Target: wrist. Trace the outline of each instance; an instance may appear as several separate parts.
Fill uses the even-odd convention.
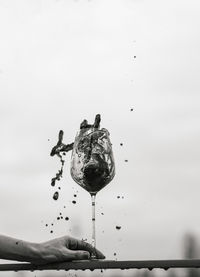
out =
[[[30,262],[31,263],[38,263],[36,264],[40,263],[42,257],[41,255],[41,251],[40,247],[41,248],[39,243],[28,243],[27,248],[27,252],[25,253],[26,257],[25,256],[26,261]]]

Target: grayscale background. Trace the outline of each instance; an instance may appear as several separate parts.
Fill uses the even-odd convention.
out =
[[[97,247],[105,254],[107,259],[129,260],[140,259],[178,259],[186,256],[185,241],[195,241],[195,255],[200,256],[199,240],[200,236],[200,176],[199,172],[200,160],[200,77],[200,39],[199,30],[200,22],[199,11],[200,5],[198,0],[88,0],[0,0],[0,196],[0,233],[29,241],[40,242],[67,234],[79,238],[85,238],[91,242],[91,204],[89,194],[77,185],[70,176],[70,153],[66,157],[64,176],[60,182],[61,189],[58,201],[51,199],[55,190],[49,183],[61,165],[56,157],[50,157],[49,153],[57,141],[57,136],[60,129],[64,129],[64,143],[72,143],[81,121],[85,118],[92,123],[96,114],[100,113],[102,117],[101,125],[110,131],[116,165],[116,176],[110,184],[97,194]],[[139,271],[76,272],[0,273],[0,276],[89,276],[169,276],[170,272],[158,271],[151,273]],[[56,219],[60,212],[69,217],[69,221]],[[77,191],[77,205],[72,204],[73,196]],[[122,229],[116,230],[116,225],[120,225]],[[185,272],[177,276],[187,276]]]

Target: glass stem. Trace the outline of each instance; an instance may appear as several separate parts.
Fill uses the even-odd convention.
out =
[[[95,225],[95,202],[96,194],[91,194],[92,206],[92,246],[96,248],[96,240]]]

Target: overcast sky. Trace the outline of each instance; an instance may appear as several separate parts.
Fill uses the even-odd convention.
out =
[[[187,232],[192,232],[200,238],[199,170],[200,156],[199,140],[200,136],[200,81],[199,74],[200,70],[199,1],[171,0],[166,1],[150,0],[58,0],[12,1],[0,0],[0,171],[1,175],[0,188],[0,233],[30,241],[42,241],[68,234],[91,241],[91,206],[89,194],[77,185],[69,175],[70,153],[66,159],[64,176],[60,183],[61,189],[58,201],[51,199],[55,189],[50,186],[50,181],[60,167],[58,159],[49,155],[51,149],[57,141],[58,130],[63,129],[65,143],[72,143],[81,121],[85,118],[92,123],[96,114],[100,113],[102,117],[101,126],[107,128],[111,135],[116,166],[116,176],[111,183],[97,195],[97,247],[103,251],[108,259],[170,259],[182,257],[182,245],[183,235]],[[60,212],[69,217],[70,221],[56,221]],[[78,192],[76,205],[72,204],[73,194]],[[116,224],[122,227],[118,232],[115,228]],[[117,195],[125,197],[117,199]]]

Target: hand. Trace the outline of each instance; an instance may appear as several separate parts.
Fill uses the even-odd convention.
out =
[[[32,263],[37,264],[44,264],[56,262],[60,262],[76,260],[81,260],[90,259],[91,254],[95,252],[97,259],[104,259],[105,257],[101,252],[93,247],[88,243],[84,241],[78,240],[74,238],[67,236],[63,236],[65,237],[58,238],[42,243],[39,244],[40,259],[35,261],[31,261]]]

